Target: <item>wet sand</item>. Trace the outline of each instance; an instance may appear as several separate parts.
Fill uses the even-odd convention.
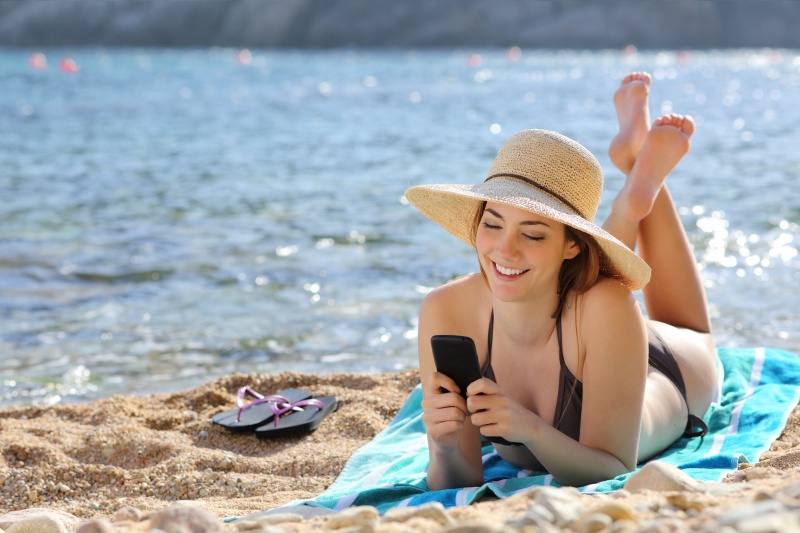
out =
[[[388,425],[419,380],[416,370],[397,373],[312,375],[294,373],[230,375],[181,393],[139,396],[123,395],[83,404],[15,408],[0,410],[0,515],[27,509],[46,509],[65,512],[78,518],[74,525],[97,517],[115,521],[118,532],[149,531],[147,515],[187,499],[219,519],[262,511],[321,493],[331,484],[353,452]],[[336,396],[341,406],[315,431],[304,436],[262,440],[250,434],[233,434],[211,423],[211,415],[234,407],[236,390],[245,384],[265,393],[290,388],[309,389],[316,396]],[[783,434],[756,465],[744,465],[723,482],[738,489],[704,491],[703,509],[724,511],[756,500],[784,486],[800,486],[800,410],[795,409]],[[482,503],[449,512],[457,521],[492,520],[518,511],[520,498]],[[644,520],[653,507],[652,499],[660,495],[646,491],[641,494],[619,495],[614,499],[625,502]],[[328,518],[317,518],[281,526],[292,531],[325,530]],[[140,510],[142,520],[121,521],[120,511]],[[698,513],[684,512],[685,523],[700,520]]]

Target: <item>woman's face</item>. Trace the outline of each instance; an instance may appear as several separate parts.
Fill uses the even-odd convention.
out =
[[[574,242],[566,240],[564,224],[514,207],[489,202],[486,206],[476,233],[476,248],[481,266],[484,270],[490,287],[495,296],[504,301],[521,300],[554,294],[558,285],[558,278],[563,260],[575,257],[580,249]]]

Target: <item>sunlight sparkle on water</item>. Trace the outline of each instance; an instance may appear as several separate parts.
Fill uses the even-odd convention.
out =
[[[769,279],[768,270],[777,267],[779,263],[787,265],[798,256],[793,230],[796,234],[799,226],[782,220],[778,225],[781,233],[761,235],[754,233],[748,234],[739,230],[731,230],[723,212],[715,211],[706,216],[701,216],[695,224],[701,231],[710,235],[701,254],[701,263],[704,267],[713,264],[727,268],[736,268],[735,275],[740,278],[746,276],[748,272],[765,281]],[[704,213],[702,206],[696,206],[691,209],[692,214],[700,215]],[[681,210],[685,214],[687,210]]]
[[[704,265],[711,264],[717,264],[729,268],[737,266],[737,259],[733,256],[728,254],[729,236],[728,227],[729,223],[724,218],[724,213],[718,211],[714,211],[708,216],[699,218],[696,224],[700,230],[711,235],[706,248],[703,253],[701,260]]]
[[[282,257],[287,257],[295,254],[299,251],[299,247],[296,245],[291,245],[289,246],[281,246],[277,247],[275,252],[277,256]]]

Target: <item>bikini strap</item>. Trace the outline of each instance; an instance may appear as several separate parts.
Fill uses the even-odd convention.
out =
[[[687,438],[704,437],[707,433],[709,429],[708,426],[703,419],[690,413],[688,416],[687,424],[684,431],[683,436]]]
[[[559,314],[556,318],[556,326],[557,338],[559,350],[559,358],[560,364],[562,371],[566,371],[569,372],[564,359],[562,344],[562,328],[561,315]]]
[[[492,309],[490,317],[490,321],[488,331],[487,338],[488,354],[487,358],[488,360],[491,356],[492,345],[493,339],[493,328],[494,314]]]
[[[481,375],[490,379],[491,380],[496,382],[496,380],[491,363],[493,336],[493,330],[494,314],[492,308],[487,336],[487,354],[485,362],[481,367]]]

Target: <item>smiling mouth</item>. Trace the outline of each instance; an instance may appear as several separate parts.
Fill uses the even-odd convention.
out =
[[[496,271],[505,276],[513,277],[514,276],[518,276],[527,272],[530,269],[516,269],[505,267],[499,264],[493,262]]]

